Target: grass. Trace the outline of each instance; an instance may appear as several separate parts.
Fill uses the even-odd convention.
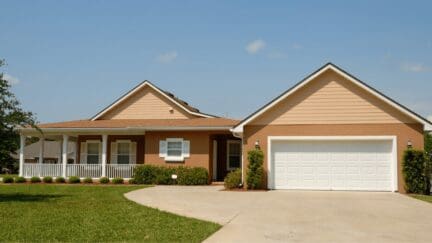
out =
[[[195,219],[179,216],[136,204],[126,199],[123,194],[132,190],[143,188],[143,186],[100,186],[78,185],[0,185],[0,242],[16,241],[39,242],[51,241],[72,242],[112,242],[125,241],[172,242],[200,242],[219,229],[220,225]]]
[[[432,195],[424,195],[416,194],[412,194],[411,196],[417,199],[422,200],[427,202],[432,203]]]

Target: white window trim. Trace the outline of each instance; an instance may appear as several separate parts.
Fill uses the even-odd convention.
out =
[[[228,171],[234,170],[240,168],[241,168],[242,159],[241,158],[242,154],[241,149],[242,149],[241,144],[241,140],[227,140],[226,159],[227,157],[226,161],[227,165],[226,166]],[[230,167],[229,154],[230,156],[229,145],[232,144],[239,144],[240,149],[239,160],[240,158],[240,163],[239,167]]]
[[[96,154],[91,154],[89,153],[89,149],[88,149],[89,144],[98,144],[98,164],[101,164],[101,156],[102,150],[101,152],[100,147],[101,141],[99,140],[87,140],[86,143],[86,151],[87,149],[86,157],[87,165],[88,163],[88,155],[94,155]]]
[[[128,159],[129,159],[127,164],[131,164],[131,160],[132,142],[131,140],[117,140],[115,141],[117,144],[117,150],[115,155],[117,158],[117,164],[121,164],[119,163],[119,159],[118,156],[121,155],[128,155]],[[119,143],[123,143],[128,144],[129,148],[128,154],[120,154],[119,151]]]
[[[177,162],[184,161],[183,148],[183,138],[167,138],[166,141],[166,152],[165,161],[172,162]],[[171,142],[180,142],[181,144],[181,155],[179,156],[168,156],[168,152],[169,148],[168,143]]]

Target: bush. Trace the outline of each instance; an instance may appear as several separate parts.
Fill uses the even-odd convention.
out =
[[[31,177],[30,182],[33,183],[40,183],[41,181],[40,177],[39,177],[33,176],[35,177]]]
[[[424,151],[420,150],[411,149],[407,149],[404,153],[403,158],[403,167],[402,169],[405,182],[405,188],[408,193],[426,194],[429,195],[430,193],[430,179],[429,172],[428,160],[425,155]]]
[[[23,177],[15,177],[15,183],[25,183],[26,181],[27,180]]]
[[[71,184],[75,184],[80,183],[80,178],[76,176],[72,176],[68,178],[68,182]]]
[[[135,179],[132,178],[128,180],[128,184],[137,184],[135,180]]]
[[[115,184],[123,184],[124,181],[123,178],[117,177],[113,179],[112,178],[112,183]]]
[[[6,175],[4,176],[3,177],[3,183],[13,183],[14,182],[14,178],[12,176]]]
[[[135,183],[140,184],[152,184],[169,185],[173,184],[188,185],[201,185],[208,184],[208,172],[205,168],[197,167],[169,167],[149,165],[143,165],[136,168],[134,174],[133,178]],[[173,173],[177,175],[177,180],[173,180],[172,177]]]
[[[93,181],[91,177],[87,177],[83,179],[83,183],[89,184],[93,183]]]
[[[200,167],[178,167],[177,170],[177,174],[178,178],[177,179],[177,183],[180,185],[204,185],[208,184],[209,180],[208,173],[207,169]]]
[[[224,187],[227,189],[233,189],[241,187],[242,179],[242,174],[241,169],[237,169],[228,173],[224,180]]]
[[[247,168],[247,179],[246,177],[247,185],[248,189],[258,189],[262,188],[264,176],[263,162],[264,156],[263,152],[259,149],[255,149],[248,152],[248,158],[249,164]]]
[[[47,177],[43,177],[43,179],[42,179],[44,183],[52,183],[53,182],[53,178],[48,176]]]
[[[108,180],[110,179],[106,177],[102,177],[99,179],[99,183],[103,184],[107,184],[111,181]]]
[[[65,183],[65,178],[63,177],[56,177],[55,180],[56,183]]]

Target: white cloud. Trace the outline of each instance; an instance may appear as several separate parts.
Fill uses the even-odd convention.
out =
[[[158,55],[160,56],[157,56],[156,60],[161,63],[170,63],[174,61],[178,56],[178,53],[175,51],[170,51],[172,52],[168,52]]]
[[[253,41],[248,44],[247,45],[245,49],[250,54],[255,54],[261,50],[266,46],[266,44],[263,40],[259,39]]]
[[[297,43],[295,43],[291,45],[291,48],[296,50],[304,48],[303,47],[303,46]]]
[[[429,70],[430,69],[426,66],[422,64],[416,63],[406,63],[401,66],[401,67],[403,71],[410,72],[417,72],[415,73],[421,72],[425,72]]]
[[[21,82],[20,81],[18,78],[17,78],[8,74],[4,73],[3,75],[3,79],[7,81],[9,81],[7,82],[11,85],[15,85]]]

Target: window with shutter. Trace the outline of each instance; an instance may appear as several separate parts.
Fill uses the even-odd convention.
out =
[[[189,149],[190,151],[190,142],[181,138],[168,138],[165,140],[160,141],[159,156],[165,158],[165,161],[170,162],[179,162],[184,161],[184,159],[190,156]]]
[[[100,142],[98,141],[88,141],[86,142],[87,146],[87,154],[86,159],[87,159],[86,163],[89,164],[99,164],[100,162]]]
[[[120,164],[129,164],[130,160],[130,142],[118,142],[117,145],[117,163]]]

